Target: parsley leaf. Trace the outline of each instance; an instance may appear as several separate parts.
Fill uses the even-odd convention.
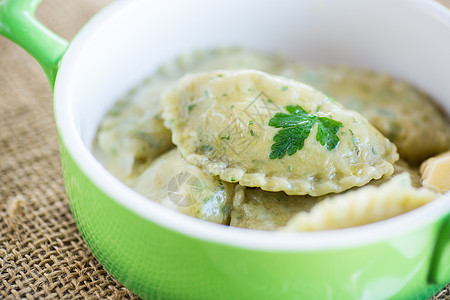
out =
[[[273,139],[274,143],[271,148],[270,159],[282,158],[287,154],[290,156],[303,148],[305,140],[307,139],[315,123],[318,122],[318,131],[315,139],[323,146],[326,146],[328,150],[335,149],[340,141],[337,135],[338,129],[344,125],[340,122],[324,117],[319,117],[315,114],[307,113],[300,105],[289,105],[285,107],[289,114],[283,113],[276,113],[274,117],[271,118],[268,125],[277,128],[282,128],[275,135]]]
[[[337,135],[338,129],[344,125],[340,122],[324,117],[318,117],[318,131],[316,137],[316,139],[322,146],[326,146],[329,151],[336,148],[340,140]]]

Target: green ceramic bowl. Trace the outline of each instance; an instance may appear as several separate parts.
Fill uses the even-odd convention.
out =
[[[162,62],[178,54],[194,49],[225,45],[236,45],[261,51],[278,52],[290,58],[313,62],[350,64],[387,72],[411,82],[433,95],[450,114],[450,11],[436,2],[427,0],[385,0],[373,1],[347,0],[261,1],[255,0],[197,1],[170,0],[166,1],[130,0],[116,1],[92,19],[70,44],[53,34],[34,19],[33,14],[40,0],[0,0],[0,33],[21,45],[37,59],[44,69],[54,90],[54,103],[66,189],[72,210],[80,231],[95,256],[113,276],[138,295],[151,299],[423,299],[434,294],[450,281],[450,195],[446,194],[421,208],[395,218],[369,225],[349,229],[314,233],[286,233],[262,232],[222,226],[185,216],[154,203],[132,191],[108,173],[89,151],[101,118],[114,101],[150,73]]]

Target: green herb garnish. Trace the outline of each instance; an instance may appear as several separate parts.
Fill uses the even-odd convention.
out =
[[[191,112],[193,108],[194,108],[196,104],[189,104],[191,105],[187,105],[189,106],[187,107],[189,112]]]
[[[274,117],[271,118],[268,125],[277,128],[283,128],[275,134],[273,139],[275,143],[271,147],[270,159],[283,158],[287,154],[290,156],[303,148],[305,141],[308,137],[314,124],[318,121],[318,131],[315,139],[323,146],[326,146],[329,151],[336,148],[340,140],[337,134],[340,127],[344,127],[342,123],[325,117],[318,117],[317,114],[313,114],[307,113],[300,105],[289,105],[285,107],[289,114],[283,113],[276,113]]]
[[[212,151],[213,149],[214,148],[209,145],[201,145],[199,149],[203,152],[206,151]]]

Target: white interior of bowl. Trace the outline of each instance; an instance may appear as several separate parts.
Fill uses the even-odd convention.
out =
[[[386,72],[410,82],[431,94],[450,115],[450,10],[431,0],[327,0],[281,1],[257,0],[241,1],[171,0],[167,1],[121,0],[110,5],[89,22],[74,40],[63,58],[55,89],[57,124],[71,153],[84,171],[99,186],[120,203],[146,218],[180,232],[206,239],[247,247],[267,249],[315,249],[341,246],[345,247],[383,238],[421,225],[450,212],[450,194],[446,195],[422,208],[395,218],[374,224],[332,232],[285,234],[230,228],[198,220],[170,210],[144,198],[121,184],[98,163],[89,150],[101,118],[116,100],[157,68],[159,64],[179,54],[193,50],[222,46],[239,46],[266,52],[279,53],[293,60],[324,64],[346,64]]]

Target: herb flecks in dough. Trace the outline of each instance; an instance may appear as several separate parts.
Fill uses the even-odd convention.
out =
[[[301,195],[320,196],[330,193],[337,193],[358,186],[362,186],[371,180],[391,175],[394,170],[393,164],[398,158],[395,146],[358,113],[347,109],[339,103],[330,101],[325,94],[299,82],[257,71],[243,69],[232,71],[224,70],[188,75],[179,81],[176,87],[165,93],[162,103],[164,123],[172,132],[172,140],[183,153],[186,161],[223,180],[249,187],[258,187],[264,190],[274,192],[282,191],[289,195]],[[351,129],[358,142],[359,155],[355,150],[355,146],[349,131]],[[188,115],[187,106],[196,103],[195,108]],[[275,148],[270,150],[273,145],[281,141],[278,154]],[[215,97],[226,92],[229,96],[224,99]],[[208,98],[203,96],[204,89],[210,91]],[[288,90],[283,92],[280,86],[289,86]],[[256,92],[247,92],[250,86]],[[271,104],[267,103],[268,98],[274,100]],[[377,151],[375,155],[372,150],[372,146]],[[215,74],[223,74],[219,79]],[[282,138],[283,133],[289,141]],[[274,150],[271,160],[269,154]],[[208,145],[212,148],[205,147],[201,145]],[[284,156],[282,159],[273,159]]]
[[[283,128],[276,133],[273,139],[275,143],[271,147],[270,159],[283,158],[287,154],[290,156],[303,148],[305,141],[308,137],[314,124],[318,121],[318,129],[316,139],[322,146],[326,146],[328,150],[332,150],[336,148],[340,140],[337,134],[340,127],[344,127],[342,123],[325,117],[319,117],[315,114],[307,113],[300,105],[289,105],[285,107],[289,114],[283,113],[276,113],[274,117],[269,122],[269,126],[277,128]]]

